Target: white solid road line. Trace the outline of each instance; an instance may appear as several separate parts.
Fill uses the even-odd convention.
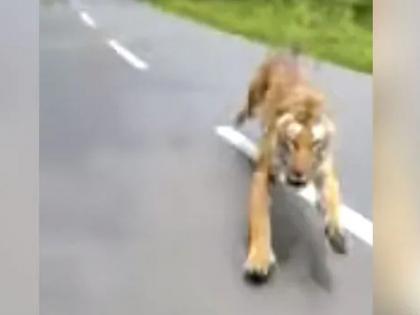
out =
[[[341,205],[341,222],[345,228],[357,237],[369,245],[373,247],[373,226],[372,222],[357,212],[345,205]],[[243,134],[229,126],[219,126],[215,128],[216,134],[248,156],[250,158],[254,160],[258,157],[258,150],[255,144]],[[312,185],[298,193],[305,199],[312,203],[315,201],[315,191]]]
[[[113,39],[107,40],[107,44],[120,56],[127,62],[132,66],[140,70],[147,70],[149,67],[147,63],[141,60],[127,49],[124,47],[117,41]]]
[[[79,15],[80,19],[84,22],[84,24],[92,28],[96,29],[97,27],[97,25],[94,19],[90,16],[88,12],[84,11],[79,11]]]
[[[233,128],[229,126],[219,126],[215,128],[216,133],[223,138],[236,147],[250,158],[255,161],[258,155],[258,150],[255,144],[244,135]]]
[[[342,221],[345,228],[346,228],[356,236],[371,246],[373,246],[373,223],[359,213],[353,210],[345,205],[341,205],[341,211]]]

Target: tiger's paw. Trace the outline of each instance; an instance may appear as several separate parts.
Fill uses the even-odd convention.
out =
[[[327,225],[325,231],[326,236],[329,241],[330,245],[332,249],[335,253],[344,255],[348,254],[349,249],[348,242],[348,238],[342,229],[337,228]]]
[[[249,255],[244,265],[245,275],[251,280],[258,281],[258,282],[267,280],[269,276],[271,270],[276,261],[275,256],[272,250],[267,251],[261,250],[260,251],[256,250],[251,250]]]

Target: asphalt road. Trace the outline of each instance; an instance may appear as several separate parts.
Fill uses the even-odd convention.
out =
[[[15,315],[35,314],[38,308],[38,121],[38,18],[37,3],[33,1],[3,1],[0,6],[0,19],[1,23],[0,38],[1,55],[0,62],[0,206],[0,314]]]
[[[323,241],[321,220],[305,202],[278,188],[276,192],[273,213],[275,250],[279,261],[271,280],[263,286],[254,286],[243,280],[241,268],[246,254],[246,203],[251,167],[246,159],[215,136],[212,128],[226,121],[243,99],[250,76],[264,56],[265,47],[160,12],[145,5],[130,1],[107,0],[84,2],[55,2],[40,7],[40,161],[41,314],[90,314],[320,314],[325,315],[372,314],[372,248],[353,238],[350,256],[335,256]],[[314,81],[328,93],[338,121],[339,134],[337,152],[345,203],[367,217],[371,217],[371,164],[372,140],[371,77],[322,63],[314,74]],[[150,66],[145,70],[136,69],[106,44],[110,38],[117,40]],[[76,10],[86,10],[95,21],[96,29],[84,24]]]

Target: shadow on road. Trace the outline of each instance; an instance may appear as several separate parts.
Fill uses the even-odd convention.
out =
[[[271,217],[273,236],[273,246],[280,266],[284,263],[301,263],[309,272],[314,281],[327,290],[331,290],[331,274],[327,262],[327,252],[324,232],[323,218],[314,207],[293,192],[279,183],[273,190],[273,202]],[[293,253],[293,259],[291,260],[291,253]]]

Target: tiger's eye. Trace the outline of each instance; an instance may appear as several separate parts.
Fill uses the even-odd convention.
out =
[[[315,149],[320,149],[322,144],[322,141],[320,140],[314,140],[312,144],[312,147]]]
[[[290,139],[290,137],[287,141],[288,145],[290,150],[297,150],[299,147],[299,142],[294,139]]]
[[[288,139],[286,139],[283,143],[282,145],[286,151],[290,152],[293,151],[294,147],[294,144],[292,140]]]

